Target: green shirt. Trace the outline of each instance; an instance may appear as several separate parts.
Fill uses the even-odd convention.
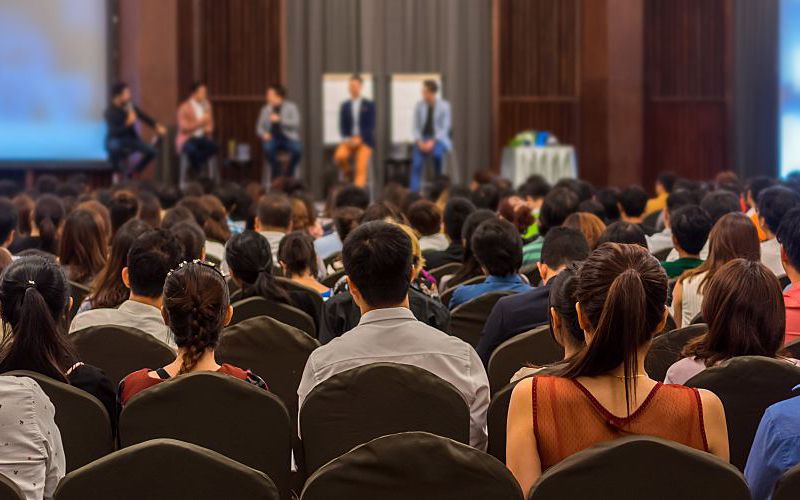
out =
[[[523,267],[539,262],[541,258],[541,254],[542,248],[544,241],[544,236],[539,235],[535,240],[528,244],[523,247]]]
[[[669,278],[677,278],[685,271],[696,268],[703,263],[703,260],[695,258],[680,258],[674,261],[667,261],[661,262],[662,267],[664,268]]]

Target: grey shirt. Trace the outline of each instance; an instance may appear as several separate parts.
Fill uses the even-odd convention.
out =
[[[300,141],[300,136],[299,132],[300,126],[300,114],[296,105],[292,101],[284,100],[280,107],[280,124],[283,134],[289,139],[296,141]],[[256,135],[260,138],[265,134],[271,132],[272,123],[270,117],[273,107],[269,104],[267,104],[261,109],[256,126]]]
[[[300,408],[311,390],[317,385],[334,375],[356,367],[379,362],[386,362],[412,365],[426,370],[454,385],[465,400],[470,410],[470,445],[485,451],[487,443],[486,415],[490,399],[487,374],[481,361],[474,349],[465,342],[418,321],[410,310],[405,308],[389,308],[371,311],[364,315],[356,327],[312,352],[307,362],[298,391]]]
[[[169,329],[164,322],[161,312],[158,308],[128,299],[117,308],[104,308],[91,310],[78,314],[72,321],[69,331],[71,333],[93,326],[106,325],[122,326],[135,328],[151,335],[157,339],[175,349],[176,345]]]

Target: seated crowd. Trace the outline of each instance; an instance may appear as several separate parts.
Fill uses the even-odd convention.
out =
[[[630,435],[655,436],[730,461],[733,457],[725,397],[694,386],[691,380],[745,357],[761,357],[800,372],[794,341],[800,341],[800,175],[781,181],[758,177],[742,182],[728,171],[707,183],[664,174],[658,177],[652,199],[640,186],[598,189],[581,180],[563,179],[553,186],[537,175],[515,189],[507,181],[480,170],[467,188],[451,184],[445,176],[435,180],[425,197],[390,182],[373,202],[366,190],[352,185],[335,185],[324,204],[316,204],[300,182],[287,182],[267,193],[261,185],[215,184],[204,178],[182,190],[140,182],[93,190],[80,174],[63,182],[45,174],[27,191],[9,181],[0,181],[0,264],[1,374],[25,369],[79,389],[103,404],[116,432],[121,413],[140,392],[187,373],[218,372],[267,392],[281,385],[247,367],[222,362],[225,332],[244,321],[242,304],[259,300],[307,344],[313,346],[302,370],[292,374],[296,396],[285,402],[300,439],[304,422],[297,412],[330,380],[347,371],[381,362],[418,367],[447,382],[467,403],[469,445],[485,452],[494,438],[487,417],[494,395],[493,354],[512,348],[527,333],[549,324],[550,341],[562,354],[556,362],[515,366],[503,380],[510,395],[505,432],[505,463],[525,495],[549,468],[586,449]],[[59,411],[36,382],[22,376],[0,375],[0,439],[4,452],[0,472],[18,485],[27,499],[51,498],[66,470],[65,449],[55,418]],[[768,498],[782,474],[800,462],[800,395],[758,411],[760,422],[743,473],[755,498]],[[142,366],[114,384],[102,368],[83,361],[73,340],[91,329],[108,325],[136,330],[173,354],[157,366]],[[656,378],[646,365],[654,341],[692,325],[703,325],[701,332],[682,343],[665,373]],[[295,453],[292,463],[300,469],[303,458]]]

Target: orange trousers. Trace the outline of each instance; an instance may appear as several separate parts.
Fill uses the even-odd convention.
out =
[[[347,180],[352,182],[359,187],[365,187],[367,183],[369,160],[372,154],[372,149],[369,145],[362,143],[354,147],[347,142],[342,142],[337,148],[334,155],[334,160],[342,173]],[[350,160],[355,157],[355,168],[354,170]]]

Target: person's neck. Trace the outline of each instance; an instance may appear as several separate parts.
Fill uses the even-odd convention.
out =
[[[544,276],[541,276],[542,282],[545,286],[552,279],[565,269],[566,265],[562,265],[554,270],[547,267],[545,270]],[[536,284],[531,284],[534,285]]]
[[[399,303],[399,304],[382,307],[373,307],[368,304],[359,304],[360,311],[362,316],[370,312],[384,309],[403,308],[410,309],[410,306],[408,297],[407,295],[403,302]]]
[[[633,224],[641,224],[643,221],[643,216],[633,217],[634,216],[629,216],[625,214],[621,214],[621,219],[625,222],[627,222]]]
[[[565,343],[563,347],[564,349],[564,359],[568,359],[580,352],[582,349],[582,347],[576,347],[571,344],[572,343],[566,342]]]
[[[261,226],[260,231],[261,232],[271,232],[287,234],[287,228],[283,228],[275,226]]]
[[[154,298],[136,294],[131,291],[129,298],[129,300],[136,302],[154,307],[161,310],[163,303],[163,296],[156,297]]]
[[[694,259],[699,260],[700,258],[699,254],[691,254],[677,247],[677,251],[680,259]]]
[[[784,268],[789,279],[793,286],[800,285],[800,271],[792,266],[787,264],[784,261]]]
[[[767,226],[761,225],[762,229],[764,233],[765,237],[764,241],[768,241],[772,240],[776,238],[776,235],[766,227]]]
[[[220,365],[216,363],[214,350],[209,348],[204,352],[190,372],[207,371],[219,371]],[[184,356],[187,352],[186,348],[178,348],[176,359],[164,368],[172,376],[176,376],[180,371],[183,365]]]

